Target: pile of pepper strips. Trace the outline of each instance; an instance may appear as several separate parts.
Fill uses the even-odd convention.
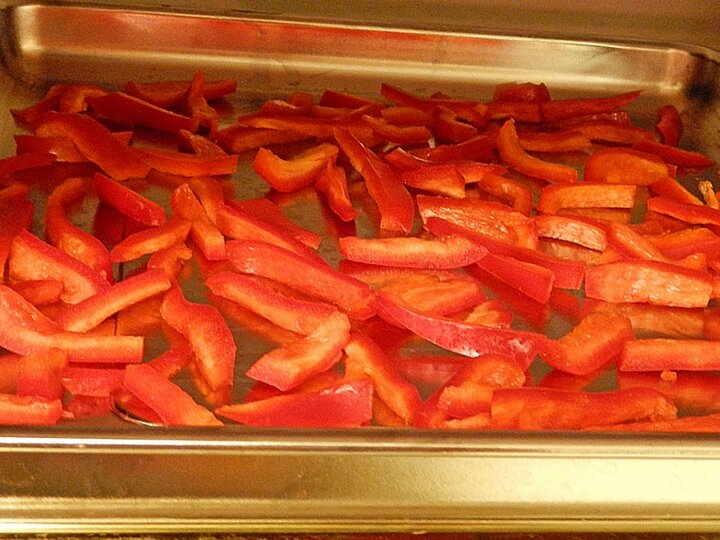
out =
[[[713,159],[681,148],[683,126],[680,113],[672,104],[659,108],[654,128],[638,127],[625,109],[641,95],[638,91],[602,98],[552,99],[544,83],[498,84],[490,100],[461,99],[439,94],[425,98],[382,83],[378,100],[327,89],[318,100],[304,92],[264,102],[255,113],[220,122],[237,88],[234,80],[206,81],[199,71],[191,80],[126,84],[120,92],[85,83],[54,85],[40,102],[12,112],[18,126],[16,155],[0,159],[0,344],[7,352],[1,358],[0,424],[48,424],[119,410],[151,424],[217,426],[228,420],[254,426],[347,427],[374,425],[469,429],[563,429],[717,431],[720,353],[717,307],[720,205],[710,181],[702,181],[691,191],[676,178],[713,169]],[[290,221],[272,198],[299,193],[319,196],[343,259],[336,269],[318,255],[321,236]],[[238,350],[230,325],[242,325],[276,342],[275,349],[253,360],[244,374],[235,374]],[[248,160],[270,188],[266,197],[239,201],[232,192],[240,160]],[[207,301],[190,301],[184,288],[190,271],[200,271]],[[618,390],[596,392],[583,390],[609,369],[617,369]],[[145,337],[160,330],[168,348],[153,359],[145,354]],[[544,331],[552,313],[570,324],[564,335],[549,337]],[[354,222],[361,214],[375,225],[374,237],[355,235]],[[538,357],[554,369],[534,382],[527,369]],[[172,380],[181,372],[190,375],[200,398],[194,398]],[[413,354],[406,345],[418,340],[435,345],[439,354]],[[82,205],[94,207],[92,224],[74,222]],[[232,390],[238,376],[254,383],[242,396]],[[159,187],[167,197],[169,210],[147,195]],[[161,137],[167,146],[148,143]]]

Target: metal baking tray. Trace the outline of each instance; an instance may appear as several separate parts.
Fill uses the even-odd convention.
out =
[[[694,435],[562,433],[438,432],[405,429],[315,430],[252,429],[232,424],[218,430],[155,428],[105,418],[44,428],[3,428],[0,432],[0,532],[245,532],[400,531],[705,531],[720,528],[720,437]],[[16,128],[7,110],[36,101],[55,81],[91,81],[111,88],[129,80],[187,79],[199,68],[209,78],[234,78],[239,84],[237,107],[300,90],[318,94],[327,87],[375,96],[381,82],[390,82],[420,93],[443,91],[460,96],[489,96],[495,83],[511,81],[546,82],[555,96],[600,95],[632,89],[644,90],[634,113],[652,112],[659,103],[674,103],[686,116],[688,145],[720,160],[720,53],[698,45],[629,41],[607,41],[489,33],[456,25],[451,28],[393,20],[361,23],[349,16],[282,12],[275,3],[250,9],[214,2],[200,10],[138,1],[133,4],[0,2],[0,38],[3,64],[0,79],[0,155],[11,155]],[[301,207],[292,216],[317,226]]]

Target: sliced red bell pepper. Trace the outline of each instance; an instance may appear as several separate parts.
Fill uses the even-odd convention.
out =
[[[579,132],[594,142],[608,143],[626,145],[634,145],[638,143],[649,142],[653,142],[655,137],[652,131],[636,126],[629,124],[627,125],[609,121],[588,121],[576,124],[573,129]]]
[[[313,138],[310,134],[288,130],[265,128],[257,128],[237,125],[233,125],[225,128],[220,129],[213,133],[213,140],[219,144],[222,148],[231,153],[239,154],[262,147],[277,144],[284,144],[307,140]]]
[[[720,377],[717,373],[700,371],[659,371],[636,371],[617,371],[617,383],[619,388],[647,387],[656,389],[669,397],[678,408],[680,415],[714,413],[720,411],[720,395],[718,391],[720,381]]]
[[[494,120],[505,120],[511,118],[519,122],[538,123],[542,122],[542,111],[539,103],[535,102],[505,101],[493,101],[486,104],[488,117]]]
[[[476,305],[464,318],[464,322],[472,324],[497,328],[510,328],[513,321],[513,314],[508,309],[504,307],[501,301],[497,298],[493,298],[482,302]]]
[[[325,263],[304,258],[284,249],[264,242],[235,240],[227,243],[228,258],[238,271],[262,276],[283,283],[312,296],[333,303],[355,318],[362,319],[370,317],[375,313],[372,304],[374,295],[370,287],[360,281],[341,273]]]
[[[214,411],[218,415],[249,426],[337,428],[359,427],[368,424],[372,418],[372,407],[373,385],[367,378],[358,380],[343,382],[335,386],[314,392],[305,392],[286,394],[266,399],[246,403],[226,405]]]
[[[656,155],[668,163],[672,164],[692,170],[703,170],[712,167],[716,164],[715,160],[701,153],[682,149],[677,147],[648,140],[635,143],[633,147],[640,151]]]
[[[126,366],[123,382],[124,388],[130,392],[153,410],[161,419],[165,425],[180,426],[219,426],[223,424],[209,410],[195,402],[189,394],[148,365],[144,364]]]
[[[53,164],[57,158],[53,153],[45,150],[40,150],[6,157],[0,159],[0,179],[3,179],[17,172],[37,168],[46,167]]]
[[[585,162],[583,170],[583,178],[584,182],[603,183],[648,185],[671,175],[671,171],[663,160],[652,154],[645,153],[631,148],[615,147],[609,147],[594,151]]]
[[[386,106],[379,110],[380,116],[386,121],[398,126],[429,126],[432,122],[432,116],[426,112],[413,107],[401,106]]]
[[[191,154],[152,148],[142,148],[136,147],[134,150],[139,159],[154,169],[164,172],[180,176],[190,177],[206,175],[210,176],[231,174],[236,171],[238,163],[238,155],[234,154],[214,155],[207,155]]]
[[[112,262],[124,262],[134,260],[151,253],[184,242],[190,231],[192,223],[186,220],[173,216],[163,225],[139,231],[128,236],[110,250],[110,257]]]
[[[126,93],[163,108],[171,109],[181,106],[186,97],[192,81],[171,81],[143,82],[129,81],[122,87]],[[235,92],[237,87],[237,81],[228,79],[222,80],[204,81],[202,88],[202,95],[207,100],[214,100]]]
[[[59,83],[51,86],[43,98],[27,107],[16,109],[10,109],[11,114],[17,123],[28,126],[34,126],[38,118],[42,117],[48,112],[57,110],[62,95],[69,86],[69,84]]]
[[[390,323],[399,325],[413,332],[419,336],[447,350],[471,357],[476,357],[486,354],[496,353],[512,355],[516,360],[522,369],[526,369],[538,354],[544,357],[554,353],[554,346],[550,339],[539,333],[510,329],[491,328],[421,313],[380,291],[377,296],[378,314]]]
[[[30,280],[11,283],[10,286],[24,298],[32,304],[39,307],[54,304],[60,302],[64,289],[63,283],[54,279],[43,279],[39,280]]]
[[[518,82],[499,83],[494,87],[493,98],[494,101],[526,102],[531,103],[537,103],[551,100],[549,91],[547,87],[544,83]]]
[[[663,305],[681,307],[706,307],[713,293],[713,278],[709,273],[684,268],[680,266],[663,262],[643,260],[645,261],[621,261],[589,267],[585,273],[585,293],[587,297],[615,303],[630,302],[644,302],[656,305]]]
[[[64,331],[18,294],[8,287],[0,285],[0,345],[10,351],[24,355],[55,348],[66,352],[70,362],[139,363],[143,356],[143,338],[134,336],[96,336]]]
[[[34,396],[20,396],[12,394],[0,394],[0,425],[50,425],[55,424],[61,419],[63,412],[61,399],[47,400],[43,398]]]
[[[517,259],[513,257],[490,252],[476,263],[481,269],[540,303],[547,303],[555,282],[555,273],[549,268],[533,263]]]
[[[176,279],[187,261],[191,259],[193,255],[192,251],[182,242],[161,248],[150,255],[147,262],[147,270],[156,269],[161,270],[169,279]]]
[[[0,189],[0,281],[4,282],[6,275],[6,264],[15,236],[22,230],[30,227],[33,219],[33,204],[27,197],[28,189],[27,185],[17,183]]]
[[[377,205],[381,216],[380,228],[384,230],[401,233],[409,233],[412,229],[415,209],[412,197],[389,165],[347,130],[335,129],[333,134],[340,148],[350,160],[353,166],[363,177],[370,195]]]
[[[478,135],[478,130],[476,126],[461,119],[455,111],[440,106],[434,116],[430,128],[431,133],[436,141],[453,144],[460,143],[472,139]]]
[[[484,110],[483,105],[476,101],[466,100],[458,100],[446,97],[435,97],[426,98],[420,97],[407,92],[395,86],[385,83],[381,83],[380,94],[386,99],[396,105],[407,106],[413,107],[424,111],[429,114],[433,114],[440,108],[451,110],[460,117],[468,121],[474,121],[480,123],[484,123]]]
[[[529,152],[561,153],[585,151],[591,148],[592,142],[587,136],[580,132],[575,130],[570,129],[556,132],[545,132],[525,131],[519,132],[519,143],[522,148]]]
[[[475,175],[467,171],[471,167],[463,166],[461,170],[465,180],[465,184],[471,184],[476,185],[479,189],[504,202],[511,206],[516,211],[525,215],[530,215],[533,205],[533,195],[530,189],[525,185],[511,178],[499,175],[492,172],[486,172],[481,175]]]
[[[49,400],[60,400],[63,396],[63,387],[61,379],[62,373],[67,363],[67,353],[59,349],[51,349],[24,356],[19,360],[16,383],[16,393],[20,396],[33,396]]]
[[[369,105],[379,108],[383,108],[385,106],[379,102],[367,97],[331,89],[324,89],[318,103],[323,106],[334,107],[357,108]]]
[[[34,134],[45,137],[60,136],[69,138],[83,155],[90,161],[94,163],[109,176],[114,179],[120,181],[132,178],[145,178],[149,172],[150,167],[136,155],[133,149],[113,135],[106,127],[96,120],[86,115],[67,113],[52,113],[44,117],[36,129]]]
[[[152,269],[141,273],[133,275],[90,297],[81,302],[66,307],[56,314],[54,319],[63,329],[78,332],[85,332],[99,325],[102,321],[125,308],[169,289],[171,284],[169,279],[161,270]]]
[[[350,260],[363,263],[410,268],[441,269],[450,269],[462,267],[478,262],[487,254],[487,249],[461,237],[455,236],[445,236],[434,239],[425,239],[413,237],[375,238],[362,238],[354,236],[340,238],[339,243],[340,252]]]
[[[608,97],[596,98],[577,98],[558,100],[551,100],[541,102],[542,117],[545,122],[551,122],[570,118],[609,112],[628,105],[638,98],[642,91],[633,91]]]
[[[65,367],[62,372],[62,384],[65,389],[74,396],[104,397],[107,398],[123,386],[124,369],[101,367],[90,367],[73,365]]]
[[[377,136],[386,141],[397,144],[411,144],[427,142],[433,135],[428,128],[423,125],[409,125],[401,126],[393,124],[385,118],[374,117],[369,115],[363,115],[362,120],[370,126]]]
[[[338,153],[338,149],[335,145],[328,143],[322,143],[288,159],[283,159],[268,148],[260,148],[253,159],[253,169],[275,190],[286,193],[294,191],[311,184],[328,163],[334,163]]]
[[[397,368],[380,347],[370,338],[366,335],[361,333],[354,333],[351,339],[345,346],[345,352],[347,356],[345,360],[345,373],[348,378],[367,376],[372,380],[375,394],[380,399],[407,424],[411,422],[417,409],[421,406],[421,397],[416,387],[403,378]]]
[[[685,339],[655,338],[627,342],[618,360],[618,369],[622,371],[715,371],[720,369],[720,345],[717,341]]]
[[[514,121],[508,119],[499,130],[497,138],[497,147],[503,162],[513,169],[528,176],[545,180],[551,182],[558,182],[565,183],[578,181],[578,173],[576,169],[563,165],[542,160],[527,153],[520,144]]]
[[[603,431],[624,432],[653,432],[676,433],[717,433],[720,429],[720,413],[697,416],[684,416],[667,420],[643,421],[606,426]]]
[[[553,184],[543,187],[536,208],[540,212],[550,214],[557,214],[564,208],[618,208],[627,209],[631,208],[636,204],[637,186],[632,184],[579,183],[575,184]]]
[[[409,187],[442,195],[446,195],[450,197],[461,198],[465,197],[465,179],[457,167],[451,164],[431,164],[418,168],[402,171],[398,174],[400,181],[405,185]]]
[[[533,217],[538,237],[551,238],[580,245],[598,251],[603,251],[607,248],[608,240],[607,224],[599,221],[581,217],[546,214],[540,214]]]
[[[276,324],[286,329],[303,335],[307,335],[313,332],[319,324],[335,312],[336,308],[332,305],[320,302],[303,300],[283,293],[275,289],[269,284],[253,276],[248,276],[232,272],[220,272],[207,278],[206,284],[212,293],[237,303]]]
[[[170,199],[171,208],[174,214],[192,223],[189,235],[208,260],[222,260],[226,258],[225,243],[225,238],[216,225],[212,223],[201,203],[197,198],[188,184],[183,184],[174,190]]]
[[[360,213],[354,209],[349,193],[346,174],[344,169],[328,161],[324,169],[322,169],[315,180],[315,186],[317,190],[325,194],[329,206],[335,215],[339,217],[342,221],[349,222],[353,221]]]
[[[699,205],[688,203],[678,201],[666,196],[662,195],[650,198],[647,202],[647,209],[653,212],[669,216],[687,223],[699,225],[720,225],[720,209],[714,208],[704,205]]]
[[[232,386],[236,352],[237,348],[232,334],[227,323],[217,309],[211,305],[195,303],[187,300],[179,287],[175,284],[165,295],[160,309],[161,315],[168,324],[183,335],[188,341],[198,361],[200,370],[206,381],[212,389],[220,389]]]
[[[671,146],[678,146],[681,137],[683,133],[683,120],[677,108],[673,105],[668,104],[659,107],[657,111],[656,128],[660,135],[661,143]]]
[[[218,156],[228,154],[219,144],[204,135],[191,132],[187,130],[179,130],[177,134],[178,140],[178,148],[182,151],[187,151],[197,155],[212,156]]]
[[[346,315],[337,311],[318,324],[311,333],[295,341],[272,350],[262,356],[251,365],[245,374],[252,379],[271,385],[283,391],[291,390],[318,374],[329,370],[341,359],[343,349],[350,339],[350,322]]]
[[[62,296],[63,301],[73,304],[81,301],[109,287],[108,281],[102,276],[86,265],[40,239],[26,230],[22,230],[15,237],[10,248],[9,261],[9,275],[11,279],[21,280],[54,279],[63,283],[64,289]]]
[[[197,71],[194,75],[187,92],[185,96],[185,108],[190,117],[196,120],[200,126],[208,129],[212,132],[217,127],[219,115],[216,110],[211,107],[207,102],[204,93],[205,80],[202,71]]]
[[[146,226],[156,226],[164,224],[167,218],[165,211],[160,205],[128,187],[100,173],[96,173],[93,178],[95,191],[100,201],[114,208],[123,214]]]
[[[443,162],[475,160],[485,162],[490,161],[494,159],[494,150],[496,146],[496,135],[479,134],[480,135],[456,144],[444,145],[440,145],[424,149],[412,150],[411,153],[416,156],[434,162]]]
[[[182,115],[157,106],[141,99],[122,92],[112,92],[102,96],[94,97],[88,99],[92,112],[101,118],[131,127],[140,126],[166,132],[176,132],[182,128],[192,132],[197,131],[198,127],[197,119]]]
[[[493,393],[491,406],[492,428],[497,429],[537,430],[542,429],[569,430],[585,429],[598,426],[606,426],[641,420],[669,420],[677,417],[677,409],[671,401],[661,393],[653,389],[643,388],[596,392],[561,390],[537,387],[500,388]]]
[[[703,205],[703,201],[691,192],[676,179],[672,177],[664,177],[652,183],[648,187],[651,192],[656,195],[666,197],[682,203],[697,205]]]

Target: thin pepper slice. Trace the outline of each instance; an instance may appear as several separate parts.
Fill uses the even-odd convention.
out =
[[[335,145],[328,143],[322,143],[288,159],[283,159],[268,148],[260,148],[253,159],[253,168],[255,172],[276,190],[285,193],[295,191],[312,183],[322,170],[326,168],[328,163],[334,163],[338,153],[338,149]]]
[[[583,178],[585,182],[648,185],[671,175],[668,165],[655,155],[642,152],[631,148],[609,147],[594,151],[585,162],[583,170]]]
[[[165,211],[160,205],[128,187],[100,173],[96,173],[93,178],[93,184],[98,198],[104,203],[116,209],[122,214],[131,218],[144,225],[151,226],[158,226],[164,224],[167,219]]]
[[[713,340],[657,338],[648,338],[626,343],[618,360],[618,370],[625,371],[715,371],[720,369],[720,342]]]
[[[112,262],[125,262],[137,259],[145,255],[157,252],[159,250],[184,242],[192,226],[192,222],[173,216],[163,225],[142,230],[127,236],[110,250],[110,257]]]
[[[94,97],[88,99],[92,112],[102,118],[132,127],[141,126],[161,131],[174,133],[181,129],[185,129],[192,132],[198,131],[198,123],[196,119],[172,112],[135,97],[122,92],[112,92],[102,96]]]

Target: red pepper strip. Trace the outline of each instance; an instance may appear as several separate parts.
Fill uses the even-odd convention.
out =
[[[387,231],[403,233],[409,233],[412,229],[415,211],[413,198],[397,177],[389,164],[375,154],[349,131],[341,129],[334,129],[334,136],[339,146],[349,159],[353,166],[363,177],[370,195],[378,206],[381,216],[380,228]]]
[[[657,195],[669,198],[682,203],[691,204],[699,206],[703,206],[703,202],[675,179],[671,177],[665,177],[654,182],[648,186],[651,192]]]
[[[61,136],[69,138],[83,155],[111,177],[116,180],[121,181],[130,178],[144,178],[149,173],[150,167],[135,154],[134,150],[117,138],[102,124],[90,117],[78,114],[71,114],[54,113],[46,115],[36,129],[35,134],[44,137]]]
[[[576,126],[594,122],[612,123],[620,125],[631,125],[632,123],[629,112],[623,110],[617,110],[612,112],[592,114],[552,121],[543,123],[546,129],[555,131],[568,129],[572,129]]]
[[[379,102],[366,97],[348,93],[336,91],[331,89],[325,89],[320,97],[319,102],[320,106],[351,108],[353,109],[369,105],[378,108],[384,108],[384,105]]]
[[[526,82],[522,83],[516,82],[510,82],[497,84],[494,89],[493,96],[493,101],[503,101],[518,102],[537,103],[551,100],[549,91],[547,87],[544,83],[536,83]]]
[[[165,291],[170,288],[170,281],[161,270],[149,270],[131,276],[113,285],[109,288],[79,303],[66,307],[56,314],[54,319],[63,329],[78,332],[85,332],[97,326],[105,319],[127,307]]]
[[[261,357],[252,364],[245,374],[252,379],[271,385],[283,391],[291,390],[318,374],[326,371],[333,367],[341,358],[343,349],[350,339],[350,322],[345,314],[335,312],[318,325],[310,334],[288,344],[272,350]]]
[[[644,421],[621,424],[595,429],[595,431],[602,429],[606,431],[639,432],[684,433],[710,433],[717,434],[720,429],[720,413],[698,416],[686,416],[668,420],[656,421]]]
[[[124,85],[123,89],[126,93],[163,108],[171,109],[180,106],[186,98],[191,82],[187,81],[165,81],[145,83],[131,81]],[[202,95],[207,100],[214,100],[235,92],[237,88],[237,81],[229,80],[204,81],[202,88]]]
[[[361,333],[354,333],[345,347],[346,358],[345,363],[346,377],[354,377],[367,376],[372,380],[375,394],[380,399],[396,414],[403,420],[403,424],[409,425],[421,403],[421,398],[416,387],[404,379],[392,361],[387,357],[385,353],[371,338]]]
[[[51,244],[94,270],[107,281],[112,282],[113,276],[109,253],[106,247],[94,236],[88,233],[71,223],[66,214],[65,207],[83,198],[88,192],[88,182],[81,178],[69,178],[57,187],[53,191],[48,197],[45,215],[46,235]]]
[[[143,354],[143,338],[134,336],[95,336],[64,331],[9,287],[0,285],[0,345],[10,351],[24,355],[55,348],[65,351],[70,362],[132,363],[141,361]]]
[[[475,263],[484,257],[487,253],[486,249],[462,237],[454,236],[448,236],[435,239],[423,239],[414,237],[378,238],[361,238],[352,236],[340,238],[339,243],[340,252],[346,257],[352,261],[389,266],[432,269],[449,269],[462,267]]]
[[[512,209],[522,214],[527,215],[531,213],[533,206],[533,195],[530,189],[525,185],[508,177],[499,175],[492,172],[487,172],[479,176],[466,172],[471,168],[466,166],[461,166],[461,171],[465,179],[466,184],[471,183],[475,184],[479,189],[493,196],[510,205]]]
[[[41,150],[28,153],[20,154],[0,159],[0,181],[16,172],[36,168],[45,167],[53,164],[56,160],[56,156],[48,151]]]
[[[478,129],[473,125],[458,119],[457,113],[440,106],[430,126],[432,136],[438,141],[450,143],[458,143],[472,139],[478,135]]]
[[[139,231],[128,236],[110,250],[110,257],[112,262],[125,262],[137,259],[143,256],[174,245],[184,242],[189,233],[192,225],[189,221],[173,216],[163,225]]]
[[[634,338],[632,323],[628,318],[620,314],[608,315],[601,313],[589,313],[580,322],[558,340],[559,348],[559,355],[552,357],[548,357],[547,362],[554,368],[576,375],[586,375],[599,369],[615,359],[621,352],[625,344]]]
[[[522,293],[541,303],[548,302],[555,280],[555,274],[551,269],[533,263],[522,261],[510,256],[498,255],[494,253],[489,253],[476,263],[481,269],[500,280],[515,288]]]
[[[43,241],[26,230],[22,230],[15,237],[10,248],[9,261],[9,274],[12,279],[21,280],[54,279],[63,283],[64,289],[62,296],[63,301],[72,304],[79,302],[109,287],[109,282],[88,266],[55,247]]]
[[[271,150],[266,148],[260,148],[253,159],[253,168],[255,172],[276,190],[285,193],[292,192],[311,184],[328,163],[334,163],[338,153],[338,149],[335,145],[328,143],[321,143],[287,160],[280,157]]]
[[[200,126],[207,128],[212,132],[216,127],[218,123],[218,114],[216,110],[209,106],[204,94],[204,88],[205,84],[203,72],[197,70],[189,86],[185,99],[185,107],[190,117],[196,120]]]
[[[524,371],[529,366],[538,354],[545,358],[548,354],[554,354],[554,345],[551,340],[542,334],[512,329],[491,328],[458,321],[442,317],[436,317],[418,312],[406,305],[402,305],[399,300],[380,292],[376,302],[379,315],[389,323],[399,325],[413,332],[422,338],[444,349],[470,357],[476,357],[486,354],[496,353],[512,355]]]
[[[389,106],[380,109],[380,116],[389,123],[399,126],[427,126],[431,124],[433,120],[432,116],[426,112],[413,107],[397,106]]]
[[[329,140],[333,138],[333,130],[338,129],[344,129],[365,143],[374,144],[378,139],[369,125],[347,114],[345,118],[332,117],[328,118],[289,115],[281,116],[266,116],[250,115],[238,118],[237,124],[243,127],[273,129],[283,132],[287,131],[302,134],[306,138],[314,138],[320,140]]]
[[[647,202],[647,210],[669,216],[687,223],[699,225],[720,225],[720,210],[708,206],[683,203],[661,195],[662,196],[652,197]]]
[[[422,167],[409,170],[401,171],[398,175],[399,179],[404,185],[421,190],[457,198],[461,198],[465,197],[465,179],[456,166],[452,164],[431,164]]]
[[[226,151],[232,153],[239,154],[262,147],[277,144],[286,144],[314,138],[310,134],[293,131],[267,128],[257,128],[235,125],[219,130],[213,133],[213,140]]]
[[[153,410],[161,419],[164,425],[187,426],[219,426],[223,425],[210,411],[195,402],[189,394],[148,365],[142,364],[126,367],[123,382],[123,387],[130,392]]]
[[[621,371],[617,373],[618,388],[648,387],[656,389],[670,398],[678,407],[680,414],[706,414],[720,411],[720,395],[718,391],[720,383],[720,376],[716,373],[701,371],[661,372],[637,372]]]
[[[148,199],[132,189],[100,173],[96,173],[93,178],[95,191],[100,201],[114,208],[123,214],[146,226],[156,226],[164,224],[167,219],[165,211],[160,205]]]
[[[582,133],[572,130],[566,130],[555,132],[542,132],[524,131],[519,133],[519,143],[522,148],[527,151],[554,153],[576,152],[586,150],[592,146],[592,142]]]
[[[361,379],[341,383],[326,389],[313,392],[292,393],[246,403],[226,405],[214,410],[218,415],[249,426],[293,427],[338,428],[360,427],[367,424],[372,418],[372,407],[373,385],[368,379]]]
[[[472,310],[463,320],[467,323],[497,328],[510,328],[513,321],[513,314],[509,310],[505,308],[501,301],[497,298],[493,298],[476,305]]]
[[[658,235],[648,236],[648,240],[662,252],[667,257],[673,259],[681,259],[695,253],[705,253],[712,258],[717,258],[720,254],[720,236],[708,229],[703,227],[695,227]]]
[[[6,265],[14,238],[20,231],[31,227],[33,216],[33,204],[26,196],[28,192],[27,186],[23,184],[11,184],[10,186],[0,189],[0,282],[4,282]]]
[[[218,211],[216,224],[221,233],[230,239],[241,240],[255,240],[275,245],[285,250],[290,251],[300,257],[320,263],[323,259],[314,251],[291,235],[285,230],[271,223],[255,217],[234,205],[223,205]]]
[[[573,168],[554,163],[547,162],[530,155],[521,147],[515,125],[513,120],[507,120],[499,130],[497,138],[497,147],[503,162],[513,169],[525,175],[551,182],[577,182],[579,173]]]
[[[583,134],[592,141],[597,142],[622,144],[631,145],[647,141],[653,142],[655,137],[654,132],[632,125],[622,125],[614,122],[597,121],[593,122],[587,122],[576,125],[573,129]]]
[[[560,211],[567,208],[617,208],[628,209],[633,207],[636,202],[637,186],[633,184],[603,184],[580,183],[571,185],[559,184],[546,185],[542,190],[537,205],[537,211],[548,214],[556,214]]]
[[[227,154],[227,152],[218,144],[207,137],[197,133],[193,133],[187,130],[179,130],[177,134],[178,140],[178,146],[181,151],[188,151],[196,155],[213,156],[218,156]]]
[[[541,102],[541,106],[542,116],[545,122],[551,122],[576,117],[610,112],[627,105],[633,102],[641,93],[641,91],[635,91],[603,98],[585,98],[545,101]]]
[[[227,242],[228,258],[238,271],[262,276],[287,285],[297,290],[329,302],[339,307],[353,317],[359,319],[368,318],[374,314],[372,303],[374,296],[373,292],[365,283],[339,272],[323,261],[307,259],[285,249],[264,242],[247,240],[236,240]],[[287,272],[290,267],[293,272]]]
[[[210,176],[231,174],[236,171],[238,162],[238,155],[233,154],[219,155],[200,155],[146,148],[135,148],[135,152],[141,160],[145,162],[148,166],[160,171],[181,176],[193,177],[206,175]]]
[[[468,121],[473,122],[484,123],[484,109],[483,105],[476,101],[464,100],[459,100],[448,98],[423,98],[413,95],[387,83],[381,83],[380,94],[386,99],[396,105],[414,107],[432,115],[439,108],[451,110],[461,118]]]
[[[361,120],[370,126],[377,136],[388,142],[398,144],[404,144],[423,143],[428,141],[433,136],[428,128],[422,125],[414,126],[397,126],[382,118],[373,117],[368,115],[363,115]]]
[[[51,305],[60,302],[64,287],[63,283],[54,279],[42,279],[40,280],[30,280],[11,283],[10,286],[24,298],[32,304],[36,306],[40,306]]]
[[[188,341],[199,363],[200,371],[211,388],[216,390],[232,386],[236,351],[236,347],[233,336],[227,324],[218,310],[214,306],[190,302],[186,299],[178,286],[173,286],[165,295],[160,310],[161,315],[168,324],[183,335]]]
[[[576,244],[598,251],[603,251],[607,248],[608,238],[607,224],[588,218],[547,214],[539,214],[533,218],[538,236],[545,238],[550,238]]]
[[[413,420],[413,426],[422,428],[443,427],[458,403],[452,403],[446,391],[452,389],[460,389],[469,384],[487,388],[514,387],[522,386],[526,381],[525,372],[510,355],[503,354],[488,354],[465,361],[447,381],[430,395],[423,403]],[[479,408],[475,402],[476,413],[489,410],[490,406],[490,396],[484,393],[483,397],[487,398]]]
[[[518,122],[539,123],[543,121],[540,103],[503,101],[493,101],[486,104],[488,117],[494,120],[504,120],[511,118]]]
[[[62,93],[57,108],[58,112],[67,113],[81,113],[87,111],[88,107],[87,98],[90,97],[106,95],[107,91],[97,85],[86,83],[69,84]]]
[[[140,126],[164,132],[174,133],[181,129],[185,129],[192,132],[197,131],[198,127],[197,119],[175,113],[123,92],[113,92],[102,96],[89,98],[88,101],[93,113],[106,120],[131,127]]]
[[[290,235],[313,250],[317,250],[321,244],[322,238],[319,234],[302,227],[298,225],[286,216],[277,205],[265,197],[239,200],[235,199],[228,201],[228,203],[261,220],[276,226],[285,231]]]
[[[16,393],[20,396],[33,396],[49,400],[63,399],[63,387],[61,379],[62,373],[67,363],[67,352],[57,349],[52,349],[24,356],[19,361],[16,382]]]
[[[585,292],[587,297],[615,303],[630,302],[646,302],[651,304],[681,307],[706,307],[713,293],[713,279],[710,273],[687,269],[677,265],[658,261],[620,261],[587,268],[585,275]]]
[[[567,430],[585,429],[598,426],[607,426],[641,420],[668,420],[677,417],[677,409],[671,401],[659,392],[648,388],[627,389],[603,392],[594,392],[559,390],[537,387],[497,389],[493,394],[491,409],[492,422],[490,427],[497,429],[540,430],[544,429]]]
[[[71,163],[83,163],[88,161],[86,157],[80,152],[75,144],[68,138],[63,136],[51,137],[43,137],[32,135],[19,134],[14,136],[17,154],[36,154],[40,160],[40,155],[47,153],[54,154],[56,162]],[[125,144],[129,144],[133,132],[115,132],[112,134]]]
[[[345,222],[351,222],[359,215],[359,211],[354,209],[349,193],[347,180],[345,169],[328,161],[324,169],[319,174],[315,180],[315,188],[319,191],[325,194],[329,206],[335,215]]]
[[[682,149],[672,146],[652,141],[640,141],[634,144],[634,148],[640,151],[656,155],[664,161],[687,169],[700,171],[714,166],[716,161],[701,153]]]
[[[462,236],[485,247],[491,253],[501,256],[511,257],[519,260],[546,268],[552,271],[554,275],[554,286],[565,289],[578,289],[582,285],[583,275],[585,271],[585,266],[582,262],[558,259],[545,254],[538,250],[521,247],[504,241],[495,239],[480,232],[474,231],[444,220],[432,217],[427,220],[426,226],[433,234],[440,235],[454,234]]]
[[[464,161],[472,161],[472,160],[485,162],[494,160],[494,150],[496,146],[496,139],[495,135],[490,135],[482,134],[459,143],[450,145],[440,145],[433,147],[424,149],[412,150],[410,153],[420,158],[435,162]]]
[[[77,395],[97,397],[109,397],[113,392],[122,387],[123,382],[124,370],[115,368],[102,368],[79,366],[66,366],[62,372],[62,385],[69,393],[75,396]]]
[[[60,399],[48,400],[34,396],[19,396],[11,394],[0,394],[0,425],[52,425],[57,423],[61,418],[63,413],[62,402]]]
[[[189,185],[183,184],[174,190],[170,199],[170,203],[173,214],[192,223],[189,234],[204,256],[209,260],[222,260],[226,258],[225,243],[225,238],[218,228],[210,220],[205,210],[191,189]]]
[[[583,172],[583,178],[585,182],[602,183],[647,185],[670,176],[671,172],[666,164],[657,156],[629,148],[615,147],[610,147],[595,151],[586,160]]]
[[[668,370],[707,371],[714,371],[720,369],[720,343],[715,341],[684,339],[654,338],[627,342],[618,361],[618,369],[622,371],[664,371]]]
[[[185,262],[192,258],[192,251],[182,242],[158,250],[151,254],[147,262],[147,270],[157,269],[162,271],[169,279],[176,279],[183,267]]]
[[[212,293],[232,301],[252,311],[283,328],[303,335],[307,335],[313,332],[321,322],[325,320],[336,311],[336,307],[325,303],[300,299],[283,293],[275,289],[269,284],[253,276],[248,276],[232,272],[220,272],[207,278],[206,285]]]
[[[664,144],[677,147],[683,132],[683,122],[680,113],[674,105],[664,105],[658,109],[657,114],[656,129],[660,135],[661,141]]]
[[[17,123],[25,125],[32,126],[36,124],[37,119],[42,117],[48,112],[56,110],[59,104],[63,93],[70,85],[68,84],[56,84],[51,86],[45,96],[40,100],[25,108],[19,109],[10,109],[11,114]]]

